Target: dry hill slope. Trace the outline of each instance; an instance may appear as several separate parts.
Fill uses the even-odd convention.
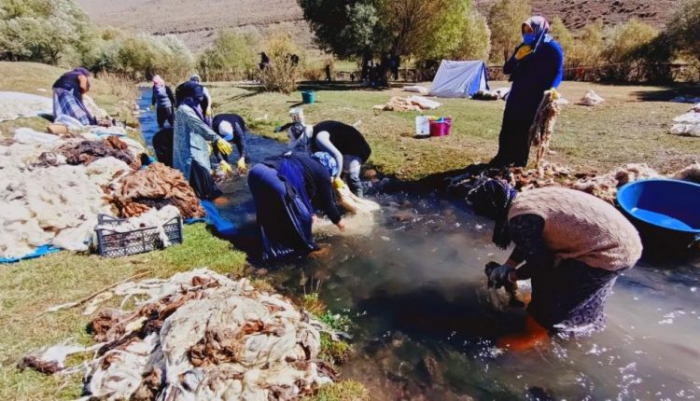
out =
[[[295,0],[84,0],[78,0],[97,23],[131,29],[138,29],[157,34],[175,33],[182,38],[195,50],[211,42],[216,30],[227,27],[253,30],[264,33],[274,30],[280,30],[292,33],[299,42],[309,48],[313,44],[312,35],[303,19],[302,11]],[[534,11],[549,17],[560,16],[570,28],[577,29],[600,18],[607,24],[614,24],[635,17],[660,27],[665,24],[678,0],[533,0]],[[487,12],[488,8],[495,0],[476,0],[480,10]]]

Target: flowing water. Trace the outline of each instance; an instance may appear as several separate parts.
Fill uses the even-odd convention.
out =
[[[370,197],[384,206],[375,217],[373,228],[363,236],[328,236],[318,241],[331,245],[328,256],[278,268],[268,276],[277,283],[299,291],[316,290],[332,311],[351,317],[357,325],[352,330],[355,355],[342,366],[343,378],[360,380],[369,388],[373,400],[488,400],[504,399],[611,400],[673,400],[700,399],[700,262],[659,269],[642,263],[619,280],[607,305],[608,327],[605,332],[580,340],[553,339],[544,347],[524,353],[501,352],[489,341],[501,334],[517,330],[523,319],[523,311],[507,309],[505,297],[487,290],[483,267],[490,260],[503,261],[508,255],[490,243],[492,223],[474,216],[462,204],[445,201],[433,195],[424,196],[401,193],[382,193],[381,184],[369,189]],[[223,187],[230,201],[219,210],[247,232],[254,232],[255,213],[244,177],[238,177]],[[253,163],[284,151],[283,144],[252,135],[248,140]],[[147,138],[153,135],[152,112],[142,114],[142,127]]]

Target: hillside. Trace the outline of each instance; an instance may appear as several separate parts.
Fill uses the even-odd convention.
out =
[[[140,29],[157,34],[177,34],[195,50],[211,42],[217,29],[230,28],[253,30],[263,34],[272,30],[290,32],[305,48],[313,47],[313,39],[296,0],[120,0],[78,0],[98,24],[116,26],[129,29]],[[533,6],[536,13],[541,13],[549,18],[560,16],[570,28],[577,29],[601,18],[607,25],[622,22],[634,17],[660,27],[665,24],[678,0],[533,0]],[[480,10],[485,13],[495,0],[476,0]]]

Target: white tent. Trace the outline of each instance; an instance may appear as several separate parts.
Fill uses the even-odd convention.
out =
[[[443,60],[432,84],[430,95],[448,98],[465,98],[473,96],[480,90],[488,90],[486,66],[484,62],[479,60],[473,61],[459,61]]]

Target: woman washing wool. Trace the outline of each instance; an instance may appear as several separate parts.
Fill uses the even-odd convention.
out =
[[[315,209],[323,211],[342,231],[345,227],[334,201],[331,179],[337,172],[338,168],[334,158],[327,153],[319,152],[311,156],[306,153],[291,153],[269,158],[253,167],[248,175],[248,184],[254,199],[263,250],[262,257],[264,261],[271,261],[306,255],[319,249],[314,242],[312,234],[312,227]]]
[[[83,101],[83,96],[90,90],[89,71],[81,66],[71,71],[62,75],[53,85],[53,107],[54,119],[57,120],[63,115],[70,117],[78,121],[85,126],[93,125],[97,125],[97,120],[88,110]]]
[[[468,199],[476,213],[496,220],[493,238],[495,244],[504,249],[511,243],[515,243],[515,249],[506,263],[494,268],[489,275],[489,285],[498,288],[522,280],[532,279],[532,299],[527,308],[526,328],[524,333],[501,338],[498,344],[518,350],[530,348],[543,340],[552,332],[568,335],[587,335],[605,328],[604,304],[618,276],[635,265],[642,255],[642,245],[638,233],[629,221],[611,205],[586,193],[564,188],[547,188],[535,189],[519,194],[505,181],[485,179],[469,193]]]
[[[211,176],[211,165],[209,153],[209,142],[225,155],[231,154],[232,146],[214,132],[204,121],[204,117],[200,105],[204,94],[202,86],[193,82],[189,82],[181,85],[182,100],[176,112],[173,139],[173,166],[180,171],[189,182],[200,200],[212,200],[222,195]]]
[[[535,16],[527,20],[522,26],[523,42],[516,48],[514,53],[504,65],[504,73],[509,75],[512,82],[512,87],[507,99],[499,140],[499,152],[489,164],[496,167],[505,166],[523,167],[527,165],[529,154],[529,130],[536,116],[539,105],[543,98],[545,91],[559,86],[562,80],[564,55],[561,47],[549,34],[549,25],[545,18],[540,16]]]

